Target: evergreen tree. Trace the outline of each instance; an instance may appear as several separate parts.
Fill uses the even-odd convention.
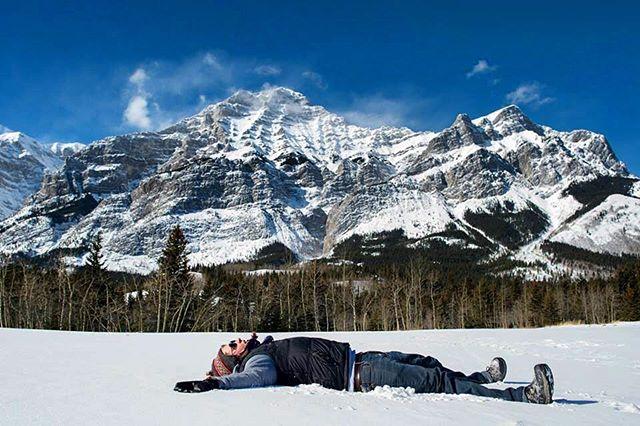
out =
[[[159,260],[159,273],[155,291],[158,293],[158,300],[163,302],[157,304],[157,331],[185,331],[192,322],[191,316],[193,296],[188,268],[187,247],[187,241],[180,226],[176,225],[171,231],[162,254]]]
[[[87,283],[95,289],[97,306],[108,310],[109,299],[110,297],[109,290],[109,280],[105,273],[103,256],[102,251],[102,237],[101,232],[98,232],[92,239],[90,243],[89,254],[87,265],[86,275]],[[108,316],[108,312],[102,312],[102,316]]]
[[[88,259],[87,264],[92,274],[101,274],[104,270],[104,263],[102,251],[102,235],[99,231],[93,238],[90,244],[89,255]]]
[[[182,230],[178,224],[171,231],[162,254],[159,260],[159,274],[165,279],[181,285],[185,285],[189,282],[188,269],[188,262],[186,246],[187,246],[187,241]]]
[[[545,292],[544,291],[542,310],[542,317],[541,321],[545,324],[552,325],[558,322],[558,311],[553,293],[551,288],[547,288]],[[546,286],[549,287],[549,285]]]
[[[621,319],[625,321],[636,321],[640,319],[640,296],[636,287],[632,284],[629,284],[622,295],[622,300]]]
[[[617,273],[615,279],[618,285],[618,292],[621,294],[620,319],[624,321],[633,321],[640,320],[640,260],[633,264],[629,263],[620,268]]]
[[[528,300],[524,300],[527,304],[527,319],[529,322],[528,326],[540,326],[544,325],[544,313],[542,308],[544,307],[544,287],[542,283],[536,282],[531,283],[526,283],[523,285],[528,286],[527,290],[530,295]]]

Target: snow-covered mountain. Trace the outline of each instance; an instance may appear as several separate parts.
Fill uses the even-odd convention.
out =
[[[550,241],[610,253],[640,253],[640,204],[637,181],[618,160],[603,135],[584,130],[562,132],[534,123],[513,105],[474,120],[461,113],[449,127],[439,132],[415,132],[405,128],[365,128],[351,125],[341,117],[311,103],[301,94],[285,88],[271,88],[258,92],[241,91],[162,131],[130,134],[102,139],[66,158],[62,168],[46,177],[28,205],[0,225],[0,251],[9,254],[42,255],[59,251],[81,255],[93,233],[102,230],[109,268],[145,271],[153,269],[170,227],[180,223],[189,239],[190,261],[205,264],[248,259],[279,242],[301,258],[336,255],[358,238],[402,229],[405,245],[428,248],[432,244],[445,244],[467,250],[481,250],[489,256],[507,255],[520,260],[547,260],[541,244]]]
[[[46,173],[55,171],[63,165],[63,158],[74,154],[86,146],[79,143],[57,143],[46,145],[40,143],[31,137],[20,132],[13,131],[4,126],[0,125],[0,219],[4,219],[19,210],[27,198],[39,189],[43,178]]]
[[[39,189],[42,178],[47,170],[52,171],[63,165],[60,157],[30,137],[20,132],[14,132],[0,126],[0,131],[5,130],[8,132],[0,133],[0,218],[5,218],[21,208],[25,199]]]

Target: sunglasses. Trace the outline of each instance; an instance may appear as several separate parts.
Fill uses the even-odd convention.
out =
[[[235,349],[237,346],[237,342],[234,340],[232,341],[227,345],[233,349]]]

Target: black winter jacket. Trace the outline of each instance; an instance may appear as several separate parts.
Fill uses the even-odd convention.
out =
[[[297,337],[264,343],[249,353],[241,362],[238,372],[242,372],[249,359],[259,354],[266,354],[272,358],[276,367],[278,380],[277,385],[292,386],[316,383],[331,389],[342,390],[347,389],[349,377],[349,359],[350,347],[348,343],[342,343],[320,338]]]

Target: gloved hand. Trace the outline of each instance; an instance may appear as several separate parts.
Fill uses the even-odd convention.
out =
[[[177,382],[174,388],[174,391],[188,393],[197,393],[210,391],[214,389],[219,389],[219,383],[216,379],[210,378],[212,379],[208,379],[200,381],[191,381]]]

